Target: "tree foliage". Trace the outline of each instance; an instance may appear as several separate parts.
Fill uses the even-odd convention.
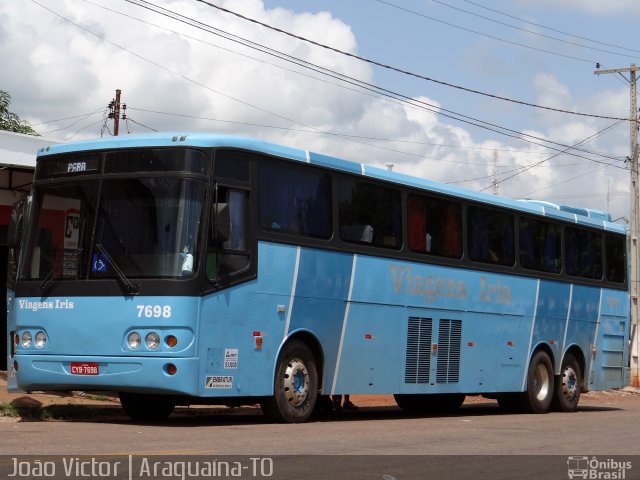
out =
[[[9,111],[9,106],[11,102],[11,96],[6,92],[0,89],[0,130],[8,131],[25,134],[38,136],[39,134],[25,121],[21,120],[18,115]]]

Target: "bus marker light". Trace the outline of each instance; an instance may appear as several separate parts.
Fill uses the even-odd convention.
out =
[[[435,354],[437,353],[438,347],[437,343],[433,343],[432,346],[432,353]]]
[[[18,334],[15,334],[14,337],[14,342],[17,347],[20,343],[20,338]]]
[[[173,364],[167,364],[166,367],[166,372],[170,375],[175,375],[177,372],[177,367]]]
[[[376,337],[372,334],[369,333],[365,334],[365,339],[370,340],[376,339],[374,338]]]
[[[507,341],[507,346],[511,346],[511,347],[515,346],[513,341]]]
[[[476,345],[475,344],[474,342],[468,342],[468,347],[472,347]]]
[[[555,344],[555,340],[550,340],[549,343],[550,345],[554,345]]]
[[[260,336],[256,336],[255,339],[255,348],[258,349],[262,349],[263,338]]]
[[[253,336],[256,337],[262,337],[266,336],[266,332],[254,331],[253,332]]]
[[[172,348],[176,346],[178,342],[177,338],[173,335],[169,335],[165,338],[165,342],[167,345],[168,346]]]
[[[595,359],[596,355],[596,350],[597,352],[595,345],[592,345],[591,349],[592,359]]]

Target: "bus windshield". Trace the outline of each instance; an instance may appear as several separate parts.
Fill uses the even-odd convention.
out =
[[[33,225],[22,265],[21,278],[25,280],[40,280],[44,283],[55,280],[110,278],[172,278],[193,276],[196,266],[198,237],[205,191],[205,182],[166,176],[154,177],[98,180],[39,186],[34,189]]]

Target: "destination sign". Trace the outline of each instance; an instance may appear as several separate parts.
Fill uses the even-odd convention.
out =
[[[81,156],[77,155],[69,156],[63,159],[46,159],[40,160],[37,166],[36,178],[40,179],[52,176],[85,174],[100,173],[100,167],[101,155],[95,155],[91,154]]]

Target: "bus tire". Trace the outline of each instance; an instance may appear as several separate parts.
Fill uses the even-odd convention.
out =
[[[582,374],[580,366],[576,358],[571,353],[567,353],[562,363],[561,372],[556,385],[552,403],[552,408],[557,411],[568,412],[576,412],[582,388]]]
[[[398,406],[403,410],[414,413],[425,413],[448,412],[457,410],[463,403],[466,396],[463,394],[395,394],[394,398]]]
[[[125,392],[120,392],[119,394],[121,405],[128,416],[135,421],[158,421],[165,420],[173,412],[175,405],[168,397],[160,395],[142,394],[129,393]]]
[[[261,404],[262,411],[270,420],[280,423],[302,423],[307,421],[314,411],[318,395],[318,376],[314,357],[310,350],[305,343],[299,340],[292,340],[285,345],[278,359],[274,383],[274,395],[265,399]]]
[[[547,352],[540,350],[533,355],[528,369],[526,390],[521,395],[520,400],[522,410],[529,413],[545,413],[549,410],[553,398],[554,386],[554,377],[552,363]]]

